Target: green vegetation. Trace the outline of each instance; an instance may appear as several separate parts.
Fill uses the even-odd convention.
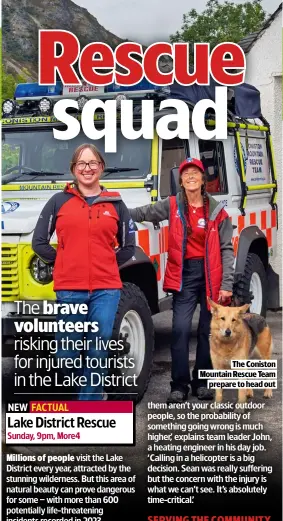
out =
[[[266,19],[266,14],[261,5],[261,0],[254,0],[245,2],[241,4],[228,1],[227,0],[222,4],[217,0],[208,0],[205,8],[203,12],[199,13],[194,9],[183,15],[183,23],[181,30],[170,36],[170,42],[186,42],[197,43],[206,42],[210,43],[212,48],[219,43],[229,41],[237,43],[246,36],[251,33],[258,31],[262,26]]]
[[[21,72],[21,74],[17,74],[13,75],[10,73],[6,73],[3,63],[2,62],[1,72],[2,94],[2,101],[9,98],[9,99],[13,99],[16,86],[19,83],[23,83],[27,81],[28,73],[24,68]]]
[[[7,170],[7,169],[12,168],[11,167],[19,165],[20,151],[20,147],[18,146],[11,147],[10,145],[4,143],[3,145],[2,143],[2,168],[3,174],[4,176]]]

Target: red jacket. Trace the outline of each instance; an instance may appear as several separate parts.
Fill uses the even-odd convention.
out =
[[[233,272],[234,256],[232,244],[232,238],[233,230],[232,225],[224,208],[225,203],[219,202],[210,196],[208,196],[209,206],[209,216],[206,235],[205,246],[205,267],[206,287],[207,295],[217,302],[220,289],[228,291],[232,291],[233,287]],[[171,196],[166,199],[161,200],[152,205],[148,205],[130,210],[131,217],[138,222],[147,221],[154,222],[158,222],[169,219],[168,257],[164,282],[164,291],[168,292],[175,291],[180,292],[182,289],[182,276],[184,255],[186,251],[187,237],[187,225],[184,212],[184,205],[182,196],[179,192],[176,196]]]
[[[186,247],[187,237],[187,227],[180,199],[171,196],[170,201],[169,235],[168,252],[168,258],[164,283],[164,290],[167,291],[173,290],[178,291],[182,290],[182,273],[184,253]],[[214,301],[218,300],[222,279],[223,272],[219,233],[219,224],[228,217],[226,212],[221,206],[213,221],[211,217],[212,212],[210,210],[210,219],[208,220],[205,244],[205,272],[207,293]]]
[[[122,287],[119,271],[119,265],[123,264],[134,255],[135,239],[134,225],[127,209],[121,198],[119,193],[103,190],[90,206],[75,187],[68,184],[63,192],[55,194],[47,203],[40,216],[34,232],[32,246],[36,254],[46,263],[55,263],[53,275],[54,283],[54,290],[76,290],[117,289]],[[55,230],[58,241],[57,251],[49,243]]]

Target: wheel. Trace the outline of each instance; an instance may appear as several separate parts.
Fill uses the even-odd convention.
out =
[[[262,262],[258,255],[250,253],[247,256],[244,272],[236,285],[236,293],[242,304],[250,302],[250,294],[252,294],[253,298],[251,302],[250,312],[259,314],[265,317],[267,310],[267,282],[266,273]]]
[[[136,375],[136,386],[119,386],[111,389],[111,399],[128,400],[139,402],[143,396],[147,388],[151,374],[153,361],[154,339],[154,329],[150,309],[146,298],[142,291],[134,284],[130,283],[125,283],[121,291],[121,295],[114,325],[112,338],[121,341],[124,349],[118,352],[117,358],[122,358],[126,357],[134,362],[134,367],[118,369],[112,372],[117,375],[124,373],[125,376]]]

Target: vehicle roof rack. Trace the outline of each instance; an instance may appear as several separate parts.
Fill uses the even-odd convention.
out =
[[[199,100],[206,99],[215,100],[215,89],[218,85],[213,78],[210,78],[210,85],[206,86],[195,85],[183,86],[175,82],[169,86],[163,87],[157,86],[144,79],[136,85],[129,87],[123,87],[114,83],[104,87],[98,87],[84,82],[79,86],[64,86],[58,80],[55,85],[40,85],[36,83],[23,83],[16,86],[14,100],[5,100],[2,107],[3,113],[14,116],[52,114],[53,103],[63,98],[74,98],[78,100],[80,110],[88,99],[97,98],[104,100],[111,99],[121,100],[126,99],[131,99],[137,107],[142,100],[151,99],[158,103],[163,99],[179,99],[185,101],[192,109]],[[248,84],[243,84],[232,88],[228,87],[228,101],[227,120],[234,123],[238,117],[244,125],[246,120],[257,118],[263,120],[260,105],[260,93],[256,88]]]

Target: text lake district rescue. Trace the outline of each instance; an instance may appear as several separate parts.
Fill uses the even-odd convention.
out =
[[[33,418],[22,418],[24,417],[17,418],[7,417],[7,427],[10,428],[45,428],[92,428],[116,428],[116,420],[112,419],[87,419],[80,416],[68,418],[60,417],[62,418],[49,418],[46,416],[36,416]]]

